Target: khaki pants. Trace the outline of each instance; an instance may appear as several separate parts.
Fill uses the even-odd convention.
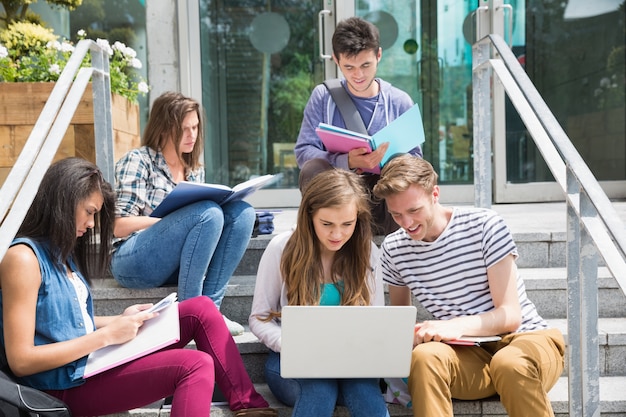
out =
[[[547,393],[554,385],[562,373],[564,364],[564,340],[562,334],[556,329],[506,335],[500,342],[487,344],[481,347],[453,346],[437,342],[431,342],[418,345],[413,351],[408,387],[411,395],[414,417],[434,417],[453,416],[452,398],[463,400],[474,400],[486,398],[498,394],[509,416],[514,417],[532,417],[554,416]]]

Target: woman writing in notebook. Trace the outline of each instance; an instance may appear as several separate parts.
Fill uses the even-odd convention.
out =
[[[114,193],[96,165],[78,158],[68,158],[53,164],[46,173],[32,204],[15,238],[0,263],[0,334],[3,358],[20,383],[45,391],[65,402],[74,416],[94,416],[120,412],[146,405],[168,396],[173,396],[171,415],[175,417],[207,417],[210,413],[212,395],[215,382],[227,398],[235,416],[268,417],[278,415],[255,390],[244,366],[237,348],[219,312],[208,297],[195,297],[179,303],[180,341],[168,347],[88,378],[83,378],[88,354],[100,348],[123,343],[134,338],[143,323],[158,315],[146,311],[152,304],[141,304],[128,307],[121,315],[108,317],[94,316],[93,302],[88,283],[90,278],[103,276],[108,266],[114,216]],[[197,350],[184,348],[192,340],[196,341]]]
[[[298,212],[296,228],[272,238],[260,261],[249,323],[251,330],[270,350],[265,369],[266,380],[273,394],[282,402],[293,407],[292,417],[331,417],[336,404],[347,406],[353,417],[386,417],[388,413],[377,379],[283,379],[280,374],[281,331],[280,320],[282,305],[384,305],[383,283],[375,279],[374,269],[379,250],[372,241],[367,192],[357,174],[344,170],[332,169],[316,175],[305,187]]]
[[[149,216],[180,181],[205,182],[205,175],[202,164],[204,123],[202,110],[198,102],[179,93],[165,92],[154,101],[142,140],[142,147],[130,151],[117,162],[115,171],[117,196],[114,251],[111,268],[113,276],[122,286],[130,288],[148,288],[177,283],[179,298],[183,300],[202,294],[208,296],[219,309],[229,280],[246,250],[255,223],[255,210],[245,201],[235,201],[221,206],[214,202],[206,200],[187,205],[159,219]],[[244,330],[241,325],[224,317],[232,335],[242,334]]]

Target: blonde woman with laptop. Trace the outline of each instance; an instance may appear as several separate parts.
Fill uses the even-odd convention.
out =
[[[261,258],[249,323],[251,330],[270,350],[265,369],[266,381],[276,398],[293,408],[292,417],[331,417],[336,405],[345,405],[353,417],[384,417],[389,415],[376,378],[330,379],[289,379],[281,377],[280,368],[281,336],[280,314],[283,305],[344,305],[351,306],[384,305],[383,283],[375,278],[374,268],[378,255],[378,249],[372,241],[368,195],[358,175],[346,170],[332,169],[317,175],[306,185],[298,212],[296,228],[273,238]]]

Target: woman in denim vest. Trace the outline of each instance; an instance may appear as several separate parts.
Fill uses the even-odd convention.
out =
[[[32,204],[11,246],[0,263],[0,336],[10,368],[20,383],[45,391],[65,402],[74,416],[90,416],[116,413],[147,405],[168,396],[173,396],[171,416],[209,416],[214,383],[224,393],[235,416],[277,416],[275,412],[255,390],[244,366],[237,348],[220,313],[209,298],[200,296],[179,303],[180,341],[166,348],[88,378],[83,378],[88,354],[106,346],[121,344],[134,338],[144,322],[159,314],[146,311],[152,304],[131,305],[119,316],[95,316],[89,286],[89,278],[102,277],[108,266],[114,217],[115,198],[111,186],[105,182],[99,169],[91,163],[78,158],[68,158],[53,164],[46,173]],[[184,348],[192,340],[196,341],[197,350]]]

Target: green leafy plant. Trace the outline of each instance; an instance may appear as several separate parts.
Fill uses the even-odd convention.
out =
[[[57,81],[71,55],[74,50],[74,45],[67,40],[61,40],[52,31],[38,24],[27,22],[16,22],[11,24],[4,30],[0,31],[0,81],[7,82],[44,82]],[[146,94],[149,89],[147,82],[135,71],[143,66],[133,49],[120,42],[116,42],[111,46],[107,40],[97,38],[96,43],[108,53],[111,91],[125,97],[135,103],[139,94]],[[91,66],[89,53],[81,65],[85,67]],[[78,34],[78,40],[85,39],[85,32],[81,30]]]
[[[15,22],[23,22],[40,23],[40,17],[29,9],[30,4],[38,2],[36,0],[0,0],[4,13],[0,15],[0,26],[5,28]],[[83,0],[46,0],[46,3],[70,10],[70,11],[75,9],[82,4]]]

